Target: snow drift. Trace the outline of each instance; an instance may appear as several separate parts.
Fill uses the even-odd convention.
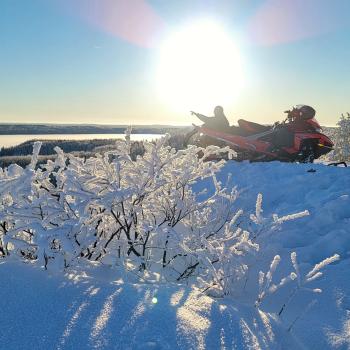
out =
[[[2,227],[0,276],[7,282],[0,292],[6,317],[0,320],[2,343],[8,348],[34,348],[36,343],[42,348],[239,348],[344,348],[349,345],[349,285],[344,276],[349,267],[349,252],[348,227],[350,216],[348,170],[317,165],[266,163],[218,163],[204,162],[195,157],[198,149],[175,153],[159,144],[149,146],[143,159],[139,159],[137,164],[127,157],[127,145],[119,145],[121,150],[116,158],[103,157],[85,161],[66,156],[58,149],[58,160],[42,170],[34,170],[39,147],[35,149],[31,165],[26,169],[13,166],[1,173]],[[22,256],[26,264],[21,263],[16,256]]]

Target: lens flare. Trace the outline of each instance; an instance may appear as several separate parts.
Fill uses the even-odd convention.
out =
[[[88,0],[55,0],[57,5],[73,15],[80,17],[98,29],[104,32],[141,47],[152,48],[156,46],[158,36],[165,26],[165,22],[148,2],[144,0]]]
[[[255,44],[268,46],[296,41],[317,36],[324,33],[331,32],[348,24],[348,12],[346,9],[346,2],[310,0],[307,1],[303,0],[268,0],[263,2],[256,13],[250,19],[247,28],[247,33]]]

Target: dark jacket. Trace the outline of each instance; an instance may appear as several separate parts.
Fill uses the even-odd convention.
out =
[[[230,126],[228,121],[226,117],[223,112],[219,112],[221,113],[217,113],[212,117],[208,117],[198,113],[196,113],[196,116],[203,122],[204,122],[207,127],[211,128],[216,130],[223,131],[227,130]]]

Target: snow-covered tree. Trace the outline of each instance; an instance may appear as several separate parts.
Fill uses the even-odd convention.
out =
[[[343,113],[337,124],[338,126],[336,132],[335,145],[332,157],[335,161],[350,161],[350,114],[347,112],[345,116]]]

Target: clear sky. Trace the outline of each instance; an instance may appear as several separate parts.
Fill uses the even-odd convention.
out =
[[[189,124],[196,121],[188,111],[193,110],[210,115],[215,105],[222,104],[231,124],[241,117],[263,123],[271,122],[282,119],[284,110],[301,103],[312,105],[317,110],[319,122],[326,125],[334,125],[342,112],[350,111],[350,0],[344,0],[95,0],[0,0],[0,122],[53,123],[156,124]]]

